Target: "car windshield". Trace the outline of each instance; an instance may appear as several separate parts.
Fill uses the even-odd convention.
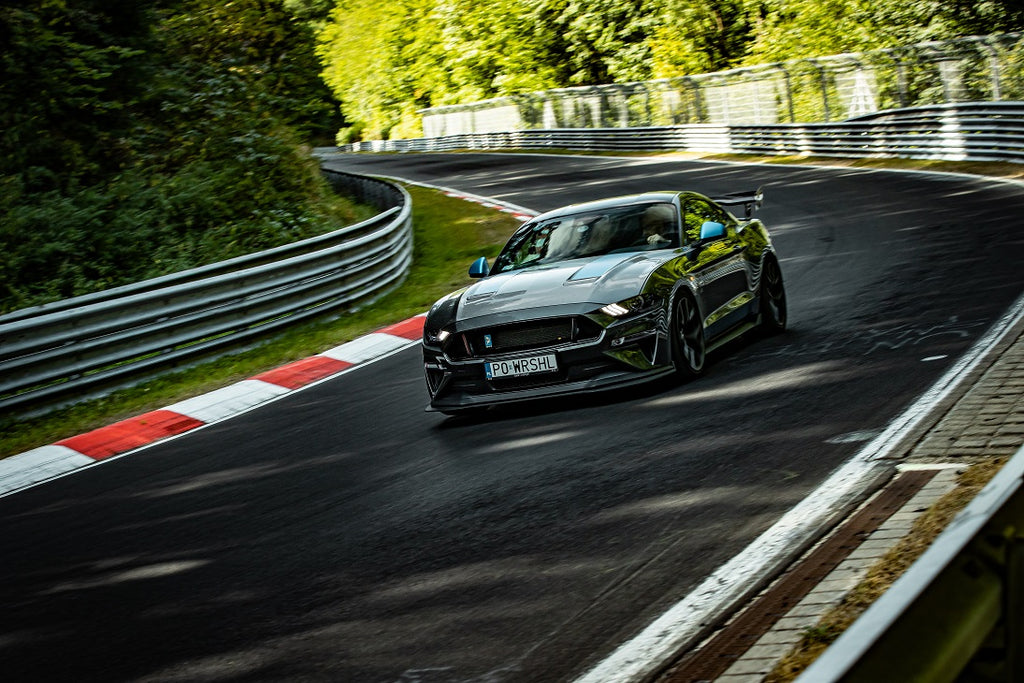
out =
[[[526,224],[514,234],[497,258],[491,274],[561,261],[621,252],[679,247],[679,224],[675,208],[671,203],[660,202],[612,207],[598,211],[582,212]]]

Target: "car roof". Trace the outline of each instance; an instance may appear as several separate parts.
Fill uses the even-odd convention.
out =
[[[680,195],[692,193],[675,191],[661,191],[621,196],[570,205],[553,210],[538,216],[532,220],[544,220],[560,216],[585,212],[605,210],[610,208],[656,202],[674,202]]]

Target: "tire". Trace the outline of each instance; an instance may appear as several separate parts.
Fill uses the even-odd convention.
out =
[[[706,356],[706,344],[702,317],[693,297],[687,293],[682,293],[673,301],[672,336],[672,356],[677,375],[683,379],[690,379],[698,376],[703,372]]]
[[[775,258],[767,258],[764,263],[760,286],[760,315],[762,331],[767,334],[776,334],[785,330],[787,325],[787,306],[785,289],[780,268]]]

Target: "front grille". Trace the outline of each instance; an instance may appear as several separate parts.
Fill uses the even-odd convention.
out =
[[[491,345],[488,347],[484,340],[485,335],[480,331],[470,337],[472,347],[483,353],[493,353],[550,346],[573,341],[574,324],[572,319],[561,319],[552,321],[543,321],[494,329],[490,334]]]
[[[597,338],[601,332],[600,326],[585,317],[571,317],[537,320],[479,329],[469,330],[455,336],[459,340],[451,339],[445,350],[454,358],[480,357],[503,353],[540,349]]]

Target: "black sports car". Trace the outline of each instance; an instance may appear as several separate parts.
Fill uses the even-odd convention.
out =
[[[779,262],[765,226],[750,215],[762,200],[760,190],[713,200],[693,192],[653,192],[572,205],[533,218],[515,231],[490,268],[485,257],[474,262],[468,274],[482,281],[440,299],[430,310],[425,321],[423,343],[424,363],[431,410],[452,414],[478,407],[563,394],[620,387],[675,372],[686,378],[701,374],[707,351],[759,325],[770,331],[782,331],[786,324],[786,299]],[[723,207],[744,204],[746,217],[739,220]]]

